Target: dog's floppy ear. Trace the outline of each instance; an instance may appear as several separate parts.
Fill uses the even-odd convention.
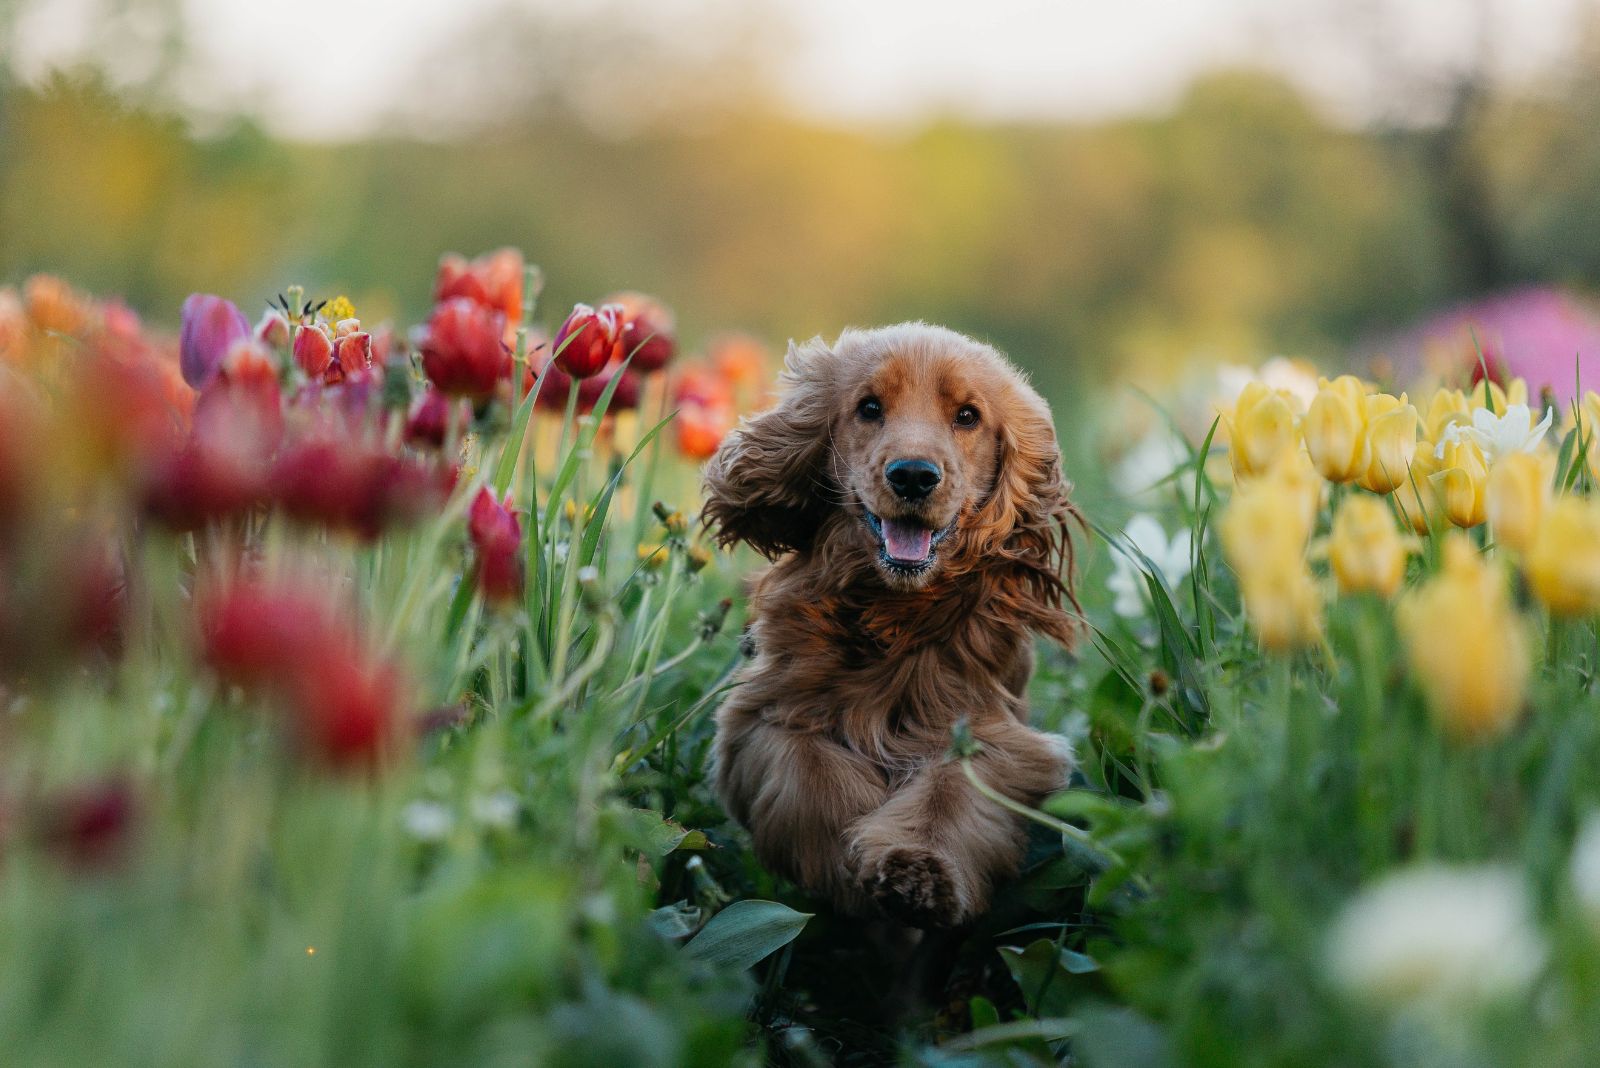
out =
[[[1071,486],[1062,473],[1061,457],[1048,404],[1030,387],[1019,380],[1013,383],[1010,400],[1003,407],[997,430],[1000,454],[992,493],[977,515],[972,548],[980,560],[996,561],[1007,576],[1017,603],[1013,606],[1030,627],[1070,649],[1075,644],[1082,614],[1075,595],[1075,553],[1071,525],[1083,519],[1069,498]]]
[[[836,491],[830,487],[827,459],[830,446],[838,359],[819,337],[798,346],[791,341],[780,378],[780,399],[775,407],[742,421],[726,438],[705,469],[703,522],[715,529],[717,542],[724,547],[743,540],[771,560],[785,552],[808,549]]]

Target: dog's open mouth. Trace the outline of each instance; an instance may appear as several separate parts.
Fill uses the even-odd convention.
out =
[[[933,530],[914,518],[881,518],[869,510],[864,510],[867,524],[878,540],[880,560],[890,569],[907,574],[917,574],[931,566],[938,546],[954,526],[954,522],[938,530]]]

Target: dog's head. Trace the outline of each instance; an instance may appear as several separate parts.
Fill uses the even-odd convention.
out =
[[[1070,537],[1065,521],[1073,514],[1048,406],[995,349],[949,330],[918,323],[867,331],[849,330],[831,347],[816,339],[788,351],[778,406],[746,421],[730,434],[706,470],[706,517],[724,544],[743,540],[771,559],[789,551],[823,551],[843,575],[874,574],[887,588],[915,592],[940,578],[994,567],[1021,575],[1043,606],[1058,608],[1064,594],[1070,600]],[[1070,622],[1041,627],[1066,640]]]

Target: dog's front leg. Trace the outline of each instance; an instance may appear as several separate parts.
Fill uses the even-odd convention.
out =
[[[716,748],[716,775],[719,792],[730,813],[750,831],[757,855],[764,865],[791,878],[810,891],[831,899],[836,907],[850,914],[871,914],[871,904],[863,895],[845,832],[857,819],[881,806],[888,793],[883,774],[871,762],[820,733],[797,730],[765,721],[764,710],[728,705],[719,712]]]
[[[958,763],[939,760],[922,768],[878,810],[858,821],[852,834],[864,891],[886,914],[918,927],[947,927],[966,923],[986,910],[995,881],[1015,875],[1025,848],[1025,832],[1019,817],[979,793]],[[988,786],[1023,803],[1034,804],[1065,786],[1070,769],[1070,755],[1060,740],[1040,733],[1008,717],[973,729],[984,749],[972,760],[976,772]]]

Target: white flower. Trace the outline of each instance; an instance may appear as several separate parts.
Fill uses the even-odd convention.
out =
[[[507,790],[501,790],[494,793],[473,797],[471,804],[471,814],[476,821],[485,825],[500,828],[508,828],[514,825],[520,810],[520,803],[516,795]]]
[[[1570,880],[1575,896],[1591,926],[1600,931],[1600,810],[1589,814],[1584,821],[1574,845],[1571,859]]]
[[[1185,444],[1164,425],[1146,434],[1117,462],[1113,475],[1113,482],[1131,496],[1145,494],[1190,461],[1190,453]]]
[[[1547,409],[1543,420],[1535,426],[1530,408],[1524,404],[1509,405],[1503,414],[1497,415],[1486,408],[1473,409],[1471,426],[1455,422],[1446,426],[1435,452],[1436,458],[1443,459],[1446,445],[1469,441],[1477,445],[1484,455],[1486,463],[1492,466],[1497,460],[1516,452],[1535,452],[1552,424],[1554,412]]]
[[[1363,890],[1347,904],[1333,926],[1327,943],[1328,963],[1334,982],[1351,994],[1385,1005],[1421,1004],[1444,1007],[1492,1000],[1525,989],[1539,972],[1546,957],[1545,944],[1533,926],[1522,878],[1514,870],[1499,867],[1455,868],[1436,865],[1398,872]]]
[[[437,802],[419,799],[407,804],[401,813],[401,820],[406,832],[418,840],[425,842],[437,842],[446,837],[454,827],[454,817],[447,807]]]
[[[1151,562],[1169,587],[1183,580],[1190,572],[1192,540],[1191,532],[1187,528],[1179,530],[1169,539],[1162,525],[1152,516],[1140,513],[1131,518],[1124,529],[1124,537]],[[1144,562],[1136,555],[1126,550],[1114,555],[1114,570],[1108,581],[1108,587],[1115,596],[1114,611],[1123,617],[1134,618],[1143,614],[1147,589],[1144,573]]]

